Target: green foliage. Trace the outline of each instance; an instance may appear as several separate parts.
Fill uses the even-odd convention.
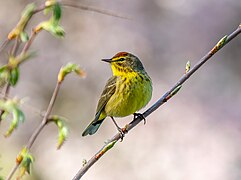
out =
[[[3,115],[2,113],[1,119],[4,120],[11,114],[12,116],[12,120],[9,128],[5,134],[6,137],[10,136],[12,133],[18,126],[20,122],[23,123],[25,119],[25,116],[21,109],[19,107],[20,101],[16,99],[8,99],[7,101],[1,100],[0,101],[0,109],[3,110]]]
[[[19,68],[17,67],[13,69],[10,71],[10,73],[9,82],[11,86],[15,86],[18,81],[19,77]]]
[[[21,36],[21,39],[24,43],[27,37],[27,33],[24,32],[24,30],[27,24],[32,16],[34,11],[36,7],[34,3],[30,3],[32,4],[28,4],[24,10],[23,9],[22,15],[18,23],[14,28],[8,35],[8,39],[11,40],[13,39]]]
[[[17,157],[16,161],[17,161],[18,164],[20,164],[20,173],[18,178],[22,178],[26,173],[30,174],[30,169],[32,162],[33,164],[34,159],[33,157],[29,152],[25,146],[21,151]]]
[[[49,118],[49,122],[53,122],[57,125],[58,129],[58,140],[57,149],[60,149],[63,144],[67,138],[68,134],[68,132],[69,132],[67,127],[65,123],[66,119],[62,117],[55,115]]]
[[[46,7],[48,8],[44,11],[46,15],[47,14],[50,12],[52,12],[52,15],[50,19],[46,21],[41,22],[35,29],[35,32],[38,32],[42,30],[45,30],[50,33],[54,36],[60,38],[64,37],[65,31],[64,33],[64,29],[60,26],[60,22],[62,11],[60,3],[56,2],[52,4],[50,5],[52,6]]]
[[[25,53],[15,57],[11,56],[10,55],[8,64],[4,65],[1,67],[0,68],[0,85],[7,83],[8,83],[12,86],[15,86],[17,84],[19,77],[19,65],[25,61],[31,58],[34,54],[35,53]]]
[[[22,42],[27,42],[29,39],[29,37],[27,33],[23,31],[20,33],[20,38]]]
[[[9,83],[9,79],[10,75],[9,72],[8,67],[9,66],[5,65],[1,67],[0,68],[0,86],[2,86],[6,84],[8,81]]]
[[[61,83],[64,79],[66,75],[72,72],[74,72],[81,77],[85,77],[85,73],[79,66],[79,65],[72,63],[68,63],[68,64],[62,67],[59,72],[58,77],[58,82]]]

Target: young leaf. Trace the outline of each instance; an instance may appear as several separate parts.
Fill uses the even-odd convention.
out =
[[[60,38],[64,37],[64,35],[65,33],[63,28],[57,24],[57,25],[51,20],[42,22],[38,25],[37,24],[36,28],[33,30],[37,33],[42,30],[44,29],[45,30],[50,33],[54,36]]]
[[[17,161],[18,164],[20,164],[20,173],[18,178],[22,178],[26,173],[30,174],[30,169],[32,162],[33,164],[34,159],[33,157],[26,148],[25,146],[17,157],[16,161]]]
[[[23,31],[20,33],[20,38],[22,42],[27,42],[29,39],[29,37],[27,33]]]
[[[48,122],[53,122],[57,125],[58,129],[58,140],[57,149],[60,149],[64,142],[66,141],[68,134],[69,131],[65,123],[66,119],[62,117],[55,115],[51,117],[50,117]]]
[[[64,31],[64,30],[59,24],[61,17],[62,11],[60,3],[59,3],[55,1],[46,1],[45,6],[47,7],[45,12],[49,13],[51,9],[52,13],[52,15],[50,19],[47,21],[42,22],[36,27],[34,31],[37,33],[43,29],[47,31],[53,35],[54,36],[60,38],[64,37],[65,32]]]
[[[55,5],[53,7],[53,16],[54,22],[55,20],[58,24],[61,18],[62,12],[62,11],[60,3],[55,3]]]
[[[25,119],[25,117],[23,113],[20,109],[16,108],[14,109],[13,109],[12,113],[13,117],[12,121],[8,130],[5,135],[5,137],[7,137],[11,135],[13,131],[17,128],[20,122],[23,123]]]
[[[74,72],[78,75],[82,77],[86,76],[85,75],[85,72],[76,64],[72,63],[68,63],[68,64],[62,67],[59,72],[58,77],[58,82],[61,83],[64,79],[66,75],[72,72]]]
[[[23,123],[25,119],[24,113],[23,113],[19,107],[19,105],[20,101],[15,99],[8,99],[7,101],[1,100],[0,101],[0,110],[1,108],[4,112],[4,114],[2,116],[3,119],[6,119],[7,115],[11,114],[13,119],[12,120],[9,128],[5,134],[5,137],[7,137],[11,135],[13,131],[17,128],[20,122]]]
[[[14,29],[8,34],[8,39],[11,40],[15,38],[20,36],[23,32],[28,22],[32,16],[36,6],[35,5],[34,3],[30,3],[32,4],[28,4],[22,13],[22,15],[18,23]]]
[[[19,77],[19,68],[17,67],[15,68],[10,71],[10,75],[9,82],[11,86],[15,86],[18,81]]]
[[[5,66],[0,67],[0,87],[1,87],[7,83],[5,82],[8,82],[10,77],[10,73],[7,65],[3,65]]]

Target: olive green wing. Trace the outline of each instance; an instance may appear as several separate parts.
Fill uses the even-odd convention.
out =
[[[99,99],[96,111],[96,115],[95,119],[98,119],[100,114],[111,97],[115,92],[116,88],[116,84],[117,76],[112,76],[107,82],[101,95],[100,99]]]
[[[116,84],[117,76],[112,76],[107,82],[99,100],[97,107],[96,114],[94,119],[88,126],[82,134],[82,136],[91,135],[95,133],[98,129],[105,118],[106,117],[101,117],[103,118],[99,119],[102,112],[105,107],[105,106],[111,97],[115,92],[116,88]]]

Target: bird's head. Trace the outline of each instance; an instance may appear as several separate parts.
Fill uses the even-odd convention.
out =
[[[116,54],[116,55],[109,59],[103,59],[101,60],[110,63],[111,65],[112,70],[114,75],[120,75],[124,73],[139,72],[145,71],[144,70],[144,68],[139,58],[134,55],[130,53],[124,52],[120,52]]]

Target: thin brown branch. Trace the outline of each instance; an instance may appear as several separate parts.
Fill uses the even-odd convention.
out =
[[[12,56],[15,56],[19,47],[19,38],[16,38],[13,46],[10,53]]]
[[[27,150],[30,150],[33,144],[40,133],[47,123],[51,112],[55,102],[57,96],[60,88],[61,83],[58,82],[56,85],[56,86],[53,93],[47,109],[45,114],[41,123],[36,129],[33,133],[25,147],[26,147]],[[21,163],[16,163],[16,164],[6,179],[6,180],[10,180],[18,168],[20,164]]]
[[[146,117],[148,116],[156,110],[163,104],[169,100],[169,99],[175,95],[175,93],[176,89],[180,89],[181,85],[187,80],[188,80],[190,76],[194,73],[206,62],[217,52],[225,45],[238,35],[241,33],[241,25],[239,25],[239,27],[232,33],[228,36],[226,36],[219,41],[214,47],[214,48],[201,58],[196,65],[180,78],[174,86],[162,96],[159,100],[143,113],[143,116]],[[74,177],[73,180],[78,180],[87,172],[89,168],[97,162],[107,151],[102,151],[111,143],[114,143],[121,139],[121,137],[122,137],[120,133],[115,134],[108,142],[110,142],[106,144],[84,165],[80,169]],[[127,133],[143,120],[141,116],[139,116],[136,118],[130,123],[123,128],[123,132],[126,134]]]
[[[87,11],[90,11],[106,15],[115,17],[125,19],[130,19],[132,18],[119,14],[118,14],[112,11],[102,9],[96,8],[98,7],[94,7],[78,4],[76,4],[72,2],[73,3],[69,2],[65,2],[64,1],[60,2],[62,6],[75,8]]]
[[[33,29],[31,35],[29,39],[23,48],[22,52],[21,53],[21,54],[25,54],[29,49],[33,42],[37,34]]]
[[[7,46],[10,41],[10,40],[7,39],[1,44],[0,49],[0,54],[6,46]]]

